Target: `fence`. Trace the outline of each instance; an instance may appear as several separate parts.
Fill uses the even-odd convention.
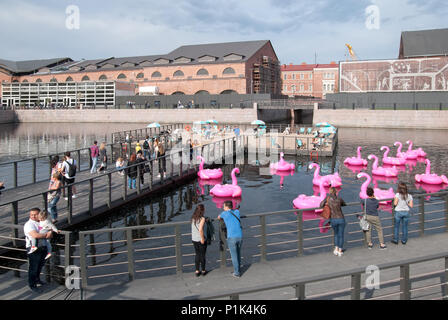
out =
[[[349,109],[356,110],[354,109],[387,110],[448,110],[448,103],[385,103],[373,103],[369,104],[359,103],[346,104],[339,102],[327,101],[323,101],[318,103],[318,109]]]

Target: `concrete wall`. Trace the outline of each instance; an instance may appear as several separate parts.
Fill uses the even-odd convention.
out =
[[[215,109],[211,110],[189,109],[138,109],[132,110],[126,109],[66,110],[16,110],[17,121],[27,123],[39,122],[44,123],[74,123],[78,122],[85,123],[117,123],[124,122],[133,123],[151,122],[168,123],[193,123],[194,121],[201,120],[215,119],[220,123],[248,124],[257,118],[257,110],[253,108],[248,109]]]
[[[10,110],[0,110],[0,124],[8,123],[12,123],[17,122],[16,115],[14,111]]]
[[[320,122],[328,122],[336,127],[383,128],[409,128],[432,129],[448,129],[448,110],[439,111],[423,110],[416,111],[412,110],[359,110],[341,109],[337,110],[327,109],[318,109],[315,104],[313,124]]]
[[[274,110],[265,109],[261,110],[258,110],[258,119],[262,120],[266,122],[274,122],[285,121],[285,122],[291,119],[291,117],[290,110]]]

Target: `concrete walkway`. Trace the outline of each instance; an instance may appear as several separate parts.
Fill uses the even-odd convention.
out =
[[[83,293],[85,299],[100,300],[115,299],[119,300],[154,299],[173,299],[178,300],[196,298],[200,295],[211,295],[234,289],[245,289],[257,286],[273,284],[291,279],[305,278],[374,265],[397,262],[404,259],[418,258],[447,251],[448,246],[448,233],[411,239],[406,246],[389,244],[387,250],[379,250],[377,245],[371,250],[364,248],[349,249],[342,257],[336,257],[330,252],[295,258],[277,260],[243,266],[243,276],[238,279],[231,276],[232,267],[212,270],[204,277],[195,277],[193,273],[187,274],[137,279],[133,281],[89,286]],[[415,289],[434,284],[433,288],[417,290],[411,294],[411,299],[438,299],[448,294],[436,285],[448,280],[444,276],[445,262],[441,259],[423,263],[411,265],[410,274],[414,278],[411,288]],[[13,278],[11,273],[0,276],[0,299],[49,299],[60,293],[55,299],[64,299],[68,292],[65,287],[51,284],[45,286],[43,294],[37,295],[28,290],[26,284],[26,274],[19,278]],[[350,276],[308,285],[306,289],[306,299],[350,299],[350,292],[345,290],[350,288]],[[382,299],[399,299],[399,267],[381,271],[380,276],[381,286],[379,290],[362,289],[361,298],[373,298],[385,295]],[[273,300],[278,299],[294,299],[295,290],[290,287],[246,295],[241,295],[241,299]],[[72,299],[80,299],[80,291],[73,293]],[[330,291],[334,293],[323,297],[319,296]],[[364,285],[366,276],[362,275],[361,284]]]

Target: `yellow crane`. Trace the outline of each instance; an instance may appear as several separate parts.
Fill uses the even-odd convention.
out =
[[[358,60],[358,58],[351,45],[349,44],[345,44],[348,50],[350,56],[352,60]]]

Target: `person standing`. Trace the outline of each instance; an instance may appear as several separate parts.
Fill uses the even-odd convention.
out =
[[[143,155],[143,154],[142,150],[141,150],[137,152],[136,163],[140,163],[140,165],[138,167],[140,178],[140,182],[143,186],[144,184],[144,179],[145,167],[145,163],[147,160]]]
[[[128,166],[127,170],[128,180],[128,185],[129,189],[135,189],[136,187],[137,170],[137,166],[132,166],[136,164],[136,154],[134,153],[132,153],[128,162],[127,166]]]
[[[163,176],[165,177],[166,173],[166,162],[165,149],[163,144],[161,141],[158,143],[157,150],[157,157],[159,160],[159,177],[162,172],[163,172]]]
[[[71,155],[69,151],[65,152],[65,159],[63,163],[63,169],[65,180],[66,185],[70,185],[74,183],[75,182],[76,168],[76,162],[72,157],[71,159]],[[76,198],[76,188],[73,184],[72,189],[72,198]],[[68,197],[65,197],[65,200],[68,200]]]
[[[151,156],[150,158],[151,151],[150,153],[150,142],[149,137],[147,134],[146,138],[143,143],[143,154],[145,159],[150,160]]]
[[[99,149],[99,159],[101,160],[101,164],[99,170],[98,168],[98,173],[106,169],[107,169],[107,154],[106,143],[104,142],[102,142]]]
[[[97,145],[97,141],[94,141],[94,143],[90,148],[91,153],[92,165],[90,172],[92,174],[96,172],[96,168],[99,154],[99,149]]]
[[[48,200],[48,210],[51,216],[53,224],[57,222],[58,213],[57,208],[57,204],[60,198],[61,194],[61,189],[62,185],[61,178],[62,177],[60,173],[59,172],[55,172],[52,178],[52,183],[51,181],[49,190],[51,191],[48,195],[47,202]]]
[[[30,219],[25,223],[24,228],[24,233],[26,240],[26,246],[28,262],[28,283],[30,290],[36,293],[42,292],[37,288],[37,285],[45,285],[40,279],[40,274],[43,267],[45,263],[45,258],[48,252],[42,240],[39,244],[39,239],[50,239],[52,236],[52,230],[45,234],[39,234],[39,220],[38,216],[40,212],[40,208],[32,208],[30,211]],[[30,252],[32,245],[32,238],[36,239],[37,250],[31,253]]]
[[[395,215],[394,236],[392,242],[397,245],[399,240],[399,234],[400,224],[402,224],[402,237],[401,241],[404,246],[407,242],[408,238],[408,223],[410,216],[410,210],[413,206],[413,197],[408,193],[407,186],[404,182],[399,182],[398,186],[397,191],[394,198],[393,203],[395,207]]]
[[[386,249],[387,247],[384,242],[384,238],[382,229],[381,222],[378,212],[379,205],[379,201],[375,197],[373,188],[368,187],[366,192],[368,197],[369,198],[361,200],[363,206],[366,213],[366,221],[370,224],[370,228],[366,232],[368,247],[370,250],[373,246],[372,239],[372,229],[374,226],[377,231],[380,243],[380,249]]]
[[[218,217],[218,219],[223,219],[227,229],[227,244],[231,254],[232,262],[234,269],[233,276],[239,278],[241,275],[241,257],[242,235],[242,227],[241,223],[239,210],[233,210],[233,205],[232,201],[225,201],[223,207],[223,211]]]
[[[204,216],[205,208],[203,204],[199,204],[196,208],[191,218],[191,222],[192,240],[194,246],[195,252],[195,267],[196,269],[195,274],[197,277],[201,275],[201,273],[204,277],[207,273],[205,266],[206,264],[206,254],[207,244],[205,234],[206,236],[206,220]]]
[[[334,255],[341,257],[343,253],[344,236],[344,232],[346,224],[344,216],[341,207],[346,205],[345,201],[337,195],[337,189],[331,186],[329,195],[320,203],[320,207],[323,207],[328,201],[328,205],[331,211],[330,219],[330,223],[334,233],[334,240],[335,248],[333,252]]]

